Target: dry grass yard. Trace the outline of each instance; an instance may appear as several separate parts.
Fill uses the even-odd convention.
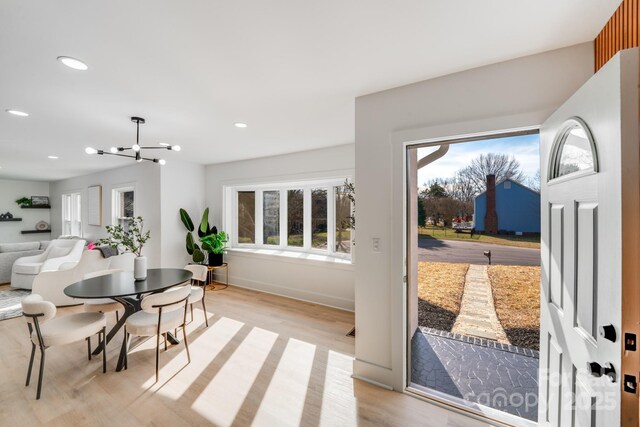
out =
[[[498,318],[502,325],[510,341],[513,345],[539,350],[540,308],[540,266],[488,266],[488,271],[492,287],[494,302]]]
[[[469,264],[426,262],[419,262],[418,269],[418,307],[419,325],[446,331],[451,331],[459,312],[464,287],[465,279]]]

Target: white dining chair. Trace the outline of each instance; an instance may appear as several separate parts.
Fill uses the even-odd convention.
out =
[[[145,337],[156,336],[156,365],[155,369],[156,381],[158,381],[160,336],[164,336],[166,348],[167,333],[181,327],[183,332],[183,338],[189,363],[191,362],[185,325],[188,301],[191,290],[189,284],[171,288],[163,292],[150,294],[144,297],[141,302],[141,310],[133,314],[127,318],[124,331],[125,343],[125,357],[124,368],[128,368],[127,358],[132,336],[138,336]]]
[[[119,322],[119,310],[125,310],[122,304],[110,298],[101,298],[97,299],[84,299],[84,312],[95,312],[102,313],[115,312],[116,322]],[[120,269],[108,269],[85,274],[84,280],[116,273],[124,271]]]
[[[106,319],[104,314],[98,313],[75,313],[59,317],[55,317],[57,310],[55,305],[48,301],[44,301],[40,295],[32,294],[22,299],[21,303],[24,316],[27,322],[32,347],[26,382],[27,387],[30,382],[36,347],[39,346],[41,355],[36,399],[40,399],[42,386],[45,358],[45,350],[53,346],[58,346],[72,343],[86,339],[88,347],[88,359],[91,360],[91,348],[90,337],[97,334],[102,346],[103,360],[103,373],[106,373]]]
[[[206,327],[208,327],[208,319],[205,301],[205,287],[207,283],[208,269],[206,266],[202,265],[189,264],[184,267],[184,269],[193,272],[192,281],[193,285],[191,287],[191,292],[189,298],[189,303],[191,314],[191,319],[193,322],[193,304],[199,301],[201,302],[203,310]]]

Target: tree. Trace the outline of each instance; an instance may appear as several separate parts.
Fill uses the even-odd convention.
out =
[[[433,182],[426,191],[426,196],[429,197],[440,198],[447,197],[447,192],[444,186],[437,182]],[[446,181],[445,184],[446,186]]]
[[[496,176],[496,183],[508,179],[521,183],[525,180],[525,176],[520,169],[520,163],[512,156],[501,153],[486,153],[474,158],[468,166],[460,170],[456,174],[456,179],[461,187],[474,189],[474,196],[486,190],[486,176],[492,174]]]
[[[426,216],[427,218],[425,207],[423,202],[421,198],[418,198],[417,207],[417,216],[418,226],[423,227],[427,226],[426,225]]]
[[[541,178],[540,171],[539,168],[535,174],[531,176],[527,176],[524,182],[524,186],[525,185],[529,188],[535,191],[540,192]]]

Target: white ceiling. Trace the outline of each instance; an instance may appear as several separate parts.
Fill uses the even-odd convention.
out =
[[[34,1],[2,0],[0,13],[0,178],[54,180],[128,164],[133,160],[105,157],[90,157],[83,152],[85,147],[107,148],[113,145],[132,145],[136,130],[129,117],[136,114],[148,119],[141,129],[142,143],[149,145],[164,142],[183,146],[182,153],[165,152],[168,163],[176,158],[207,164],[306,150],[354,142],[354,97],[474,67],[593,40],[621,0],[472,0],[324,0],[320,1],[278,0],[271,1],[79,0]],[[62,54],[83,60],[91,67],[85,73],[67,68],[55,59]],[[17,118],[4,112],[7,107],[30,112],[29,118]],[[234,122],[247,122],[247,129],[234,128]],[[60,156],[59,160],[46,159],[51,153]]]

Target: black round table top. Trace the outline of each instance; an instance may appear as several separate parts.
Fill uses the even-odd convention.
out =
[[[192,272],[182,269],[156,268],[158,269],[148,269],[146,280],[136,281],[132,272],[119,272],[83,280],[68,286],[63,290],[67,296],[86,299],[120,297],[131,296],[145,293],[162,291],[190,280],[192,276]]]

